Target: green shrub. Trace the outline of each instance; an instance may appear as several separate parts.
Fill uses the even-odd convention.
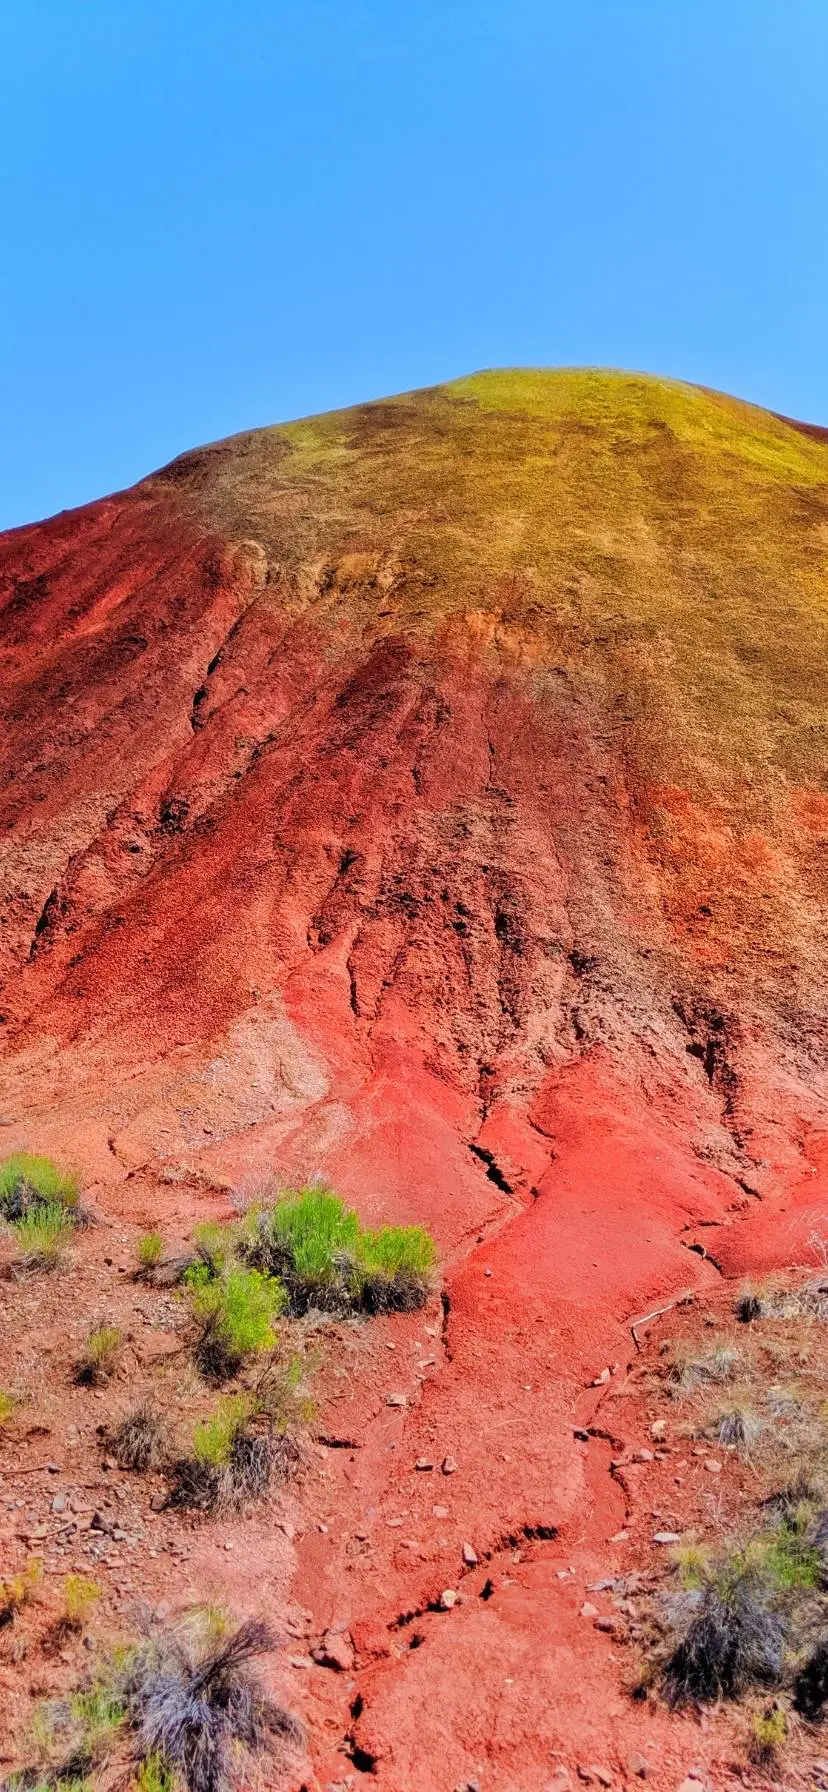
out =
[[[210,1512],[238,1510],[263,1497],[275,1479],[286,1480],[297,1470],[300,1454],[298,1443],[286,1423],[281,1424],[254,1395],[239,1395],[223,1399],[210,1417],[195,1424],[191,1454],[174,1465],[171,1503],[198,1508]]]
[[[199,1328],[195,1359],[204,1372],[220,1377],[235,1374],[247,1358],[274,1348],[276,1340],[274,1321],[285,1304],[282,1288],[274,1278],[258,1270],[237,1266],[224,1269],[214,1276],[207,1264],[199,1264],[187,1273],[185,1280],[190,1292],[193,1314]]]
[[[75,1378],[78,1383],[97,1386],[101,1385],[110,1379],[116,1369],[123,1347],[123,1332],[117,1327],[105,1323],[91,1329],[82,1354],[76,1366]]]
[[[248,1395],[228,1396],[219,1402],[214,1413],[208,1418],[197,1423],[194,1428],[192,1451],[196,1462],[210,1468],[220,1469],[226,1467],[230,1460],[234,1443],[251,1416],[252,1402]]]
[[[35,1598],[43,1577],[43,1563],[39,1557],[30,1557],[24,1568],[14,1575],[0,1582],[0,1625],[7,1623],[22,1609]]]
[[[232,1266],[235,1256],[238,1231],[237,1227],[219,1222],[205,1222],[194,1228],[192,1239],[198,1262],[205,1267],[212,1277],[217,1277]]]
[[[73,1215],[60,1203],[44,1203],[30,1208],[12,1223],[12,1230],[17,1243],[22,1266],[27,1269],[53,1269],[58,1265],[74,1227]]]
[[[280,1279],[287,1290],[292,1310],[298,1314],[314,1307],[330,1311],[361,1310],[371,1312],[413,1309],[423,1304],[428,1295],[435,1258],[434,1243],[423,1229],[388,1227],[372,1230],[363,1228],[357,1216],[328,1188],[313,1186],[283,1196],[274,1206],[252,1212],[241,1248],[249,1261]]]
[[[164,1250],[164,1241],[161,1233],[157,1231],[149,1231],[140,1237],[136,1245],[136,1255],[139,1271],[146,1275],[156,1268],[163,1258]]]
[[[8,1424],[14,1416],[17,1406],[17,1400],[5,1389],[0,1387],[0,1425]]]
[[[64,1611],[63,1622],[68,1629],[80,1629],[88,1620],[95,1605],[101,1596],[101,1588],[98,1582],[80,1575],[72,1573],[65,1577],[63,1592]]]
[[[0,1165],[0,1215],[9,1221],[18,1220],[33,1208],[40,1206],[59,1206],[70,1212],[77,1212],[80,1192],[78,1178],[72,1171],[62,1171],[51,1159],[22,1152],[11,1154]]]
[[[780,1705],[774,1705],[767,1708],[764,1712],[755,1714],[752,1720],[751,1756],[758,1766],[766,1768],[771,1767],[775,1764],[780,1750],[785,1744],[788,1734],[788,1725],[785,1711]]]

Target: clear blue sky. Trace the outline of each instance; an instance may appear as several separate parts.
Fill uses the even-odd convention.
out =
[[[0,526],[26,521],[125,485],[189,446],[246,428],[503,364],[609,364],[661,371],[727,389],[784,411],[828,423],[828,6],[821,0],[208,0],[0,0]]]

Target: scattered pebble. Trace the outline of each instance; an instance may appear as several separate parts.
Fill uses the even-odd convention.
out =
[[[660,1546],[667,1546],[679,1544],[681,1540],[679,1533],[672,1531],[659,1531],[653,1534],[653,1542]]]
[[[462,1554],[463,1560],[466,1565],[472,1567],[478,1565],[479,1558],[473,1546],[470,1542],[463,1543]]]
[[[399,1408],[403,1408],[407,1407],[407,1396],[402,1393],[395,1393],[387,1395],[386,1404],[390,1407]]]
[[[441,1593],[439,1603],[442,1610],[450,1610],[455,1606],[458,1596],[456,1591],[452,1589],[446,1589]]]
[[[434,1465],[432,1461],[426,1458],[421,1458],[416,1461],[415,1466],[416,1471],[421,1472],[428,1472],[433,1470]]]
[[[704,1461],[704,1467],[706,1471],[712,1474],[718,1474],[722,1472],[722,1463],[715,1459],[709,1458]]]
[[[580,1615],[585,1618],[593,1618],[598,1616],[598,1608],[587,1600],[580,1608]]]
[[[443,1459],[441,1466],[443,1474],[448,1475],[454,1474],[457,1470],[457,1463],[452,1456],[448,1455]]]

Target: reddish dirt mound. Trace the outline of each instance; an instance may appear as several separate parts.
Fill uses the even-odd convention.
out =
[[[823,716],[828,447],[775,418],[695,389],[619,376],[502,374],[210,447],[121,495],[0,540],[0,679],[5,730],[2,793],[3,1124],[6,1140],[78,1160],[103,1212],[132,1222],[199,1217],[198,1173],[243,1191],[322,1172],[371,1220],[423,1222],[440,1241],[446,1290],[436,1366],[400,1376],[406,1409],[358,1411],[361,1451],[335,1475],[337,1523],[304,1539],[293,1592],[320,1628],[343,1624],[359,1648],[358,1699],[332,1685],[333,1729],[351,1733],[354,1763],[397,1792],[462,1785],[540,1792],[574,1735],[583,1759],[598,1712],[615,1761],[635,1742],[635,1716],[609,1685],[602,1642],[572,1620],[552,1564],[580,1552],[598,1567],[623,1516],[606,1464],[572,1437],[596,1402],[588,1384],[631,1355],[630,1323],[683,1291],[756,1262],[802,1260],[824,1208],[827,763]],[[526,1549],[531,1565],[502,1600],[468,1599],[451,1618],[428,1612],[446,1584],[446,1564],[412,1528],[428,1515],[415,1460],[454,1458],[448,1537],[458,1585],[465,1541],[484,1566]],[[369,1513],[371,1571],[353,1573],[345,1545]],[[420,1647],[388,1654],[388,1636],[424,1612]],[[661,1784],[677,1783],[668,1747]]]

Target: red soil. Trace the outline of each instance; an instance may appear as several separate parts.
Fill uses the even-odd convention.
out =
[[[216,532],[172,480],[156,482],[0,541],[3,750],[3,1139],[77,1161],[109,1220],[185,1226],[200,1215],[194,1186],[160,1181],[160,1170],[185,1166],[245,1191],[268,1173],[286,1183],[320,1170],[371,1220],[423,1222],[442,1249],[446,1316],[398,1322],[396,1364],[409,1360],[414,1339],[436,1363],[398,1371],[404,1410],[357,1392],[346,1425],[359,1450],[330,1452],[329,1530],[307,1529],[297,1551],[293,1595],[318,1631],[344,1626],[358,1651],[353,1676],[323,1675],[315,1711],[319,1784],[338,1783],[367,1765],[387,1792],[441,1792],[474,1778],[489,1792],[542,1792],[558,1762],[607,1761],[620,1781],[636,1746],[651,1758],[651,1784],[671,1789],[711,1748],[682,1720],[642,1716],[623,1693],[607,1639],[582,1622],[572,1589],[613,1568],[624,1511],[605,1442],[572,1437],[596,1412],[594,1377],[631,1359],[630,1322],[682,1293],[753,1265],[802,1260],[826,1199],[821,1019],[801,1052],[785,1031],[785,988],[814,946],[811,885],[793,886],[792,853],[828,833],[824,796],[803,787],[780,835],[664,775],[663,758],[622,738],[599,682],[529,618],[496,637],[482,607],[423,626],[363,621],[343,565],[308,601],[257,542]],[[790,918],[793,887],[803,928],[757,938],[754,907],[760,885]],[[259,1540],[232,1561],[238,1603],[256,1603]],[[466,1595],[452,1613],[426,1611],[447,1586]],[[356,1742],[355,1768],[336,1749],[348,1731]],[[497,1597],[476,1597],[497,1570]],[[481,1565],[463,1570],[466,1541]]]

